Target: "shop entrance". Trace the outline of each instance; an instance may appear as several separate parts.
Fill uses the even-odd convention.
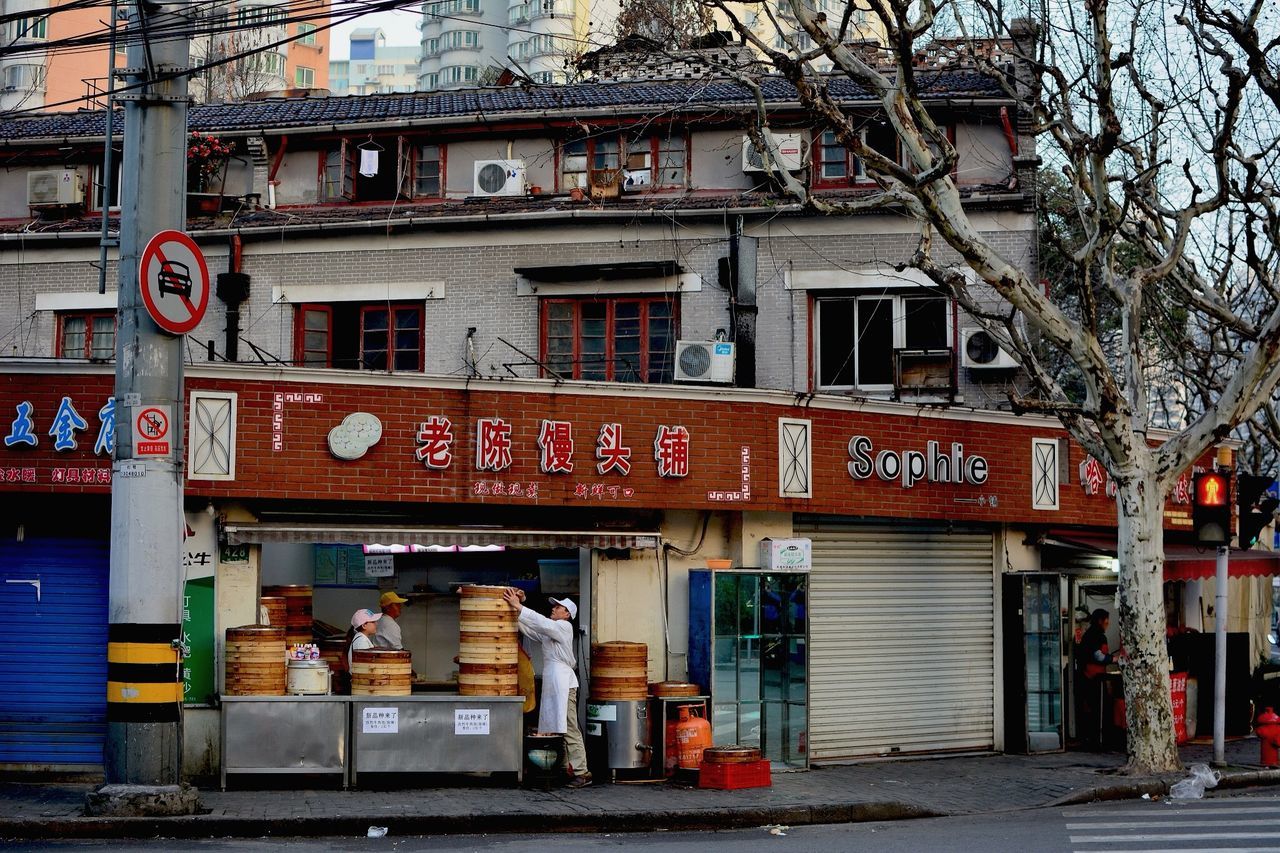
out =
[[[790,767],[807,767],[808,689],[807,632],[808,574],[694,570],[690,574],[690,675],[695,681],[711,685],[714,742],[719,745],[736,744],[758,747],[764,759]]]
[[[1031,753],[1061,750],[1064,745],[1064,675],[1070,673],[1064,636],[1067,614],[1063,607],[1066,585],[1065,578],[1057,574],[1019,574],[1004,576],[1005,698],[1006,751]]]

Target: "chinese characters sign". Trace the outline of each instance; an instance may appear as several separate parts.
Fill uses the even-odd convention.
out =
[[[393,734],[398,733],[398,707],[379,708],[375,707],[367,707],[363,709],[362,724],[362,734],[368,734],[389,733]]]
[[[490,713],[488,709],[455,709],[455,717],[454,732],[456,736],[471,735],[490,735]]]
[[[475,422],[474,445],[474,467],[476,471],[499,473],[511,468],[513,448],[522,437],[515,435],[511,422],[497,417],[479,419]],[[532,439],[538,451],[539,469],[543,474],[572,474],[575,470],[577,449],[573,422],[544,419]],[[415,435],[414,459],[430,470],[443,471],[451,468],[455,461],[455,425],[447,416],[433,415],[418,424]],[[664,424],[657,427],[653,441],[656,474],[664,478],[684,478],[691,474],[691,433],[685,426]],[[595,444],[596,473],[600,476],[612,474],[627,478],[633,472],[632,447],[625,441],[621,423],[604,423],[599,428]],[[503,480],[487,480],[474,483],[472,490],[475,495],[538,497],[537,483],[525,484]],[[633,497],[634,488],[600,483],[579,482],[575,489],[575,497]]]
[[[49,422],[47,434],[53,441],[54,450],[61,452],[73,451],[78,448],[77,433],[86,431],[90,425],[77,410],[71,397],[64,395]],[[38,447],[39,439],[38,414],[30,401],[22,401],[15,406],[17,416],[11,421],[8,434],[4,436],[3,443],[6,448],[25,447]],[[108,397],[106,403],[96,412],[99,423],[93,450],[95,454],[110,457],[114,449],[115,421],[115,397]]]

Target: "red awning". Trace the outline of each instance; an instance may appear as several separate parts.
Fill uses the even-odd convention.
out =
[[[1165,542],[1164,581],[1180,581],[1210,578],[1216,574],[1216,554],[1214,550],[1188,544]],[[1115,557],[1117,552],[1115,534],[1086,531],[1055,529],[1046,534],[1039,543],[1043,546],[1071,549],[1101,556]],[[1231,549],[1228,562],[1229,577],[1255,577],[1280,575],[1280,551],[1245,551]]]
[[[1165,547],[1164,578],[1166,582],[1202,579],[1214,577],[1216,570],[1216,555],[1211,551],[1203,551],[1193,546],[1174,545]],[[1242,551],[1231,549],[1228,559],[1229,577],[1256,577],[1280,575],[1280,552],[1260,551]]]

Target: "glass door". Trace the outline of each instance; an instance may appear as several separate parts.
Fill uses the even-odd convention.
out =
[[[1062,678],[1063,663],[1062,648],[1061,583],[1057,575],[1027,576],[1023,580],[1023,639],[1025,654],[1027,745],[1029,753],[1063,749]]]
[[[807,575],[716,572],[714,580],[714,665],[712,683],[714,742],[719,745],[739,744],[759,747],[764,758],[789,766],[807,767]]]

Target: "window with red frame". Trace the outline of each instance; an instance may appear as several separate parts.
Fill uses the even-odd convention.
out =
[[[542,360],[548,369],[565,378],[627,382],[666,383],[672,381],[675,342],[678,336],[678,303],[664,295],[653,297],[635,297],[604,299],[544,299],[542,303]]]
[[[834,131],[827,130],[817,136],[813,152],[814,174],[814,185],[818,187],[837,187],[870,182],[862,161],[854,153],[839,142]],[[898,147],[896,137],[890,125],[873,122],[860,130],[862,141],[874,150],[897,162],[898,158]]]
[[[112,360],[115,355],[115,312],[78,312],[61,314],[58,318],[58,357],[103,360]]]
[[[335,303],[331,304],[306,304],[298,306],[295,323],[295,363],[304,366],[391,371],[421,371],[423,367],[423,309],[421,305],[406,303]]]
[[[567,141],[561,145],[560,188],[563,192],[575,187],[587,190],[590,186],[610,184],[621,170],[626,189],[633,190],[643,187],[682,188],[687,186],[688,174],[687,136],[682,132],[673,130],[666,133],[631,137],[625,134],[603,134],[596,137]],[[633,176],[632,182],[626,183],[627,176]]]

